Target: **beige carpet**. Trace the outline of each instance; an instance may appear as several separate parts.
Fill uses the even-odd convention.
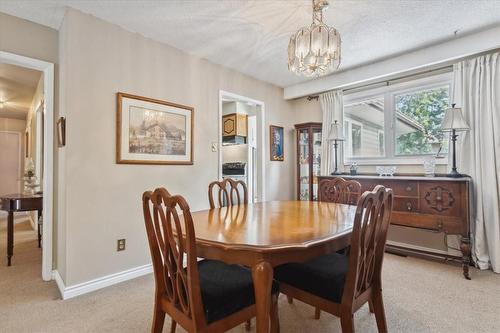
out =
[[[42,282],[40,275],[41,253],[37,246],[35,233],[26,222],[16,224],[16,238],[13,266],[9,268],[5,266],[5,225],[5,220],[0,220],[0,332],[148,332],[150,327],[154,284],[152,274],[66,301],[60,300],[55,282]],[[472,281],[467,281],[462,277],[460,267],[449,264],[418,259],[386,255],[384,266],[384,293],[389,330],[393,332],[500,332],[500,276],[488,271],[472,270]],[[340,332],[339,319],[324,313],[319,321],[313,319],[313,308],[298,302],[290,306],[282,295],[280,301],[280,317],[282,332]],[[358,332],[376,332],[375,318],[364,307],[356,315],[355,324]],[[230,332],[245,332],[243,327],[237,327]]]

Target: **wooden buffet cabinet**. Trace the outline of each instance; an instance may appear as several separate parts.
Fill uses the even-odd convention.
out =
[[[394,203],[391,224],[422,229],[431,230],[452,234],[461,235],[461,245],[463,273],[465,278],[469,279],[469,267],[471,250],[470,241],[470,218],[469,195],[470,177],[457,178],[412,176],[397,176],[387,177],[363,175],[340,175],[344,178],[356,180],[362,184],[362,192],[372,189],[379,184],[392,188],[394,195]],[[331,178],[336,176],[319,176],[319,182]]]

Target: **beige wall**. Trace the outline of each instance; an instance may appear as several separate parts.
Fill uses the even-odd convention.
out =
[[[265,102],[266,137],[269,123],[285,126],[286,132],[286,162],[270,162],[266,144],[266,196],[268,200],[292,198],[294,189],[293,119],[290,102],[284,101],[282,89],[192,56],[171,47],[151,40],[77,11],[69,10],[60,29],[61,65],[61,110],[67,119],[67,144],[60,156],[60,174],[65,190],[58,197],[64,219],[64,229],[66,253],[64,279],[67,286],[150,263],[150,258],[142,215],[141,196],[144,191],[165,185],[171,192],[184,195],[194,211],[209,207],[206,191],[208,183],[218,177],[218,154],[211,151],[211,142],[218,142],[218,98],[220,89]],[[194,166],[119,165],[115,163],[116,95],[119,91],[165,100],[194,107]],[[116,253],[116,241],[120,238],[127,238],[127,251]]]
[[[5,14],[0,12],[0,50],[54,63],[57,63],[58,55],[58,35],[56,30],[25,20]]]

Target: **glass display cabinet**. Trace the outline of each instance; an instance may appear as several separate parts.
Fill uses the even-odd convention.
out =
[[[310,123],[295,124],[297,143],[297,196],[298,200],[317,200],[318,184],[318,177],[320,174],[321,157],[322,127],[321,123]]]

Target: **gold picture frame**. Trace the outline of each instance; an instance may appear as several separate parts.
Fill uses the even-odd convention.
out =
[[[116,164],[147,164],[170,165],[193,165],[193,157],[194,107],[192,107],[156,99],[118,92],[117,97],[116,148]]]

